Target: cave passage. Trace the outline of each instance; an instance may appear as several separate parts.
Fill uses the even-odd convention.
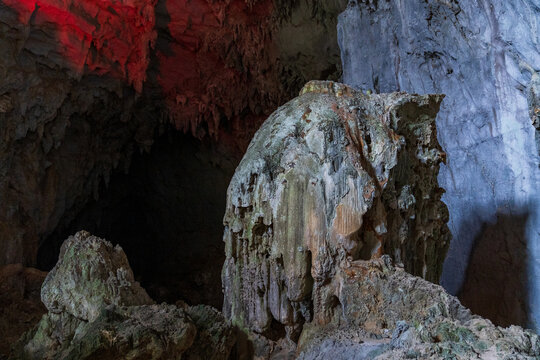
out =
[[[156,140],[150,153],[134,154],[128,173],[118,171],[112,175],[109,184],[102,183],[98,200],[91,200],[81,212],[69,217],[41,242],[38,254],[38,268],[49,271],[57,261],[61,244],[69,236],[80,230],[84,230],[122,246],[127,255],[136,277],[154,300],[172,302],[183,300],[190,304],[206,304],[221,308],[223,299],[221,287],[221,270],[224,259],[223,230],[222,219],[225,207],[226,190],[238,161],[236,156],[228,155],[216,142],[199,140],[174,130],[168,130]]]

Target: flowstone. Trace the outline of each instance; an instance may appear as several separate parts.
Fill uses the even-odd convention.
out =
[[[254,331],[272,339],[284,338],[297,339],[303,323],[327,324],[332,318],[335,306],[343,301],[336,274],[356,260],[368,260],[388,253],[398,263],[402,263],[407,271],[434,282],[438,281],[450,237],[446,224],[448,218],[446,206],[440,201],[443,190],[436,184],[439,167],[445,156],[437,142],[435,119],[443,95],[411,95],[404,93],[366,95],[339,83],[315,81],[306,84],[300,95],[274,112],[255,135],[229,186],[224,224],[225,228],[226,259],[222,273],[224,292],[224,314],[242,328]]]

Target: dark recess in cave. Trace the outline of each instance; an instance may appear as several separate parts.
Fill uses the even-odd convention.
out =
[[[208,304],[218,308],[222,307],[221,272],[224,258],[222,217],[224,213],[227,187],[237,164],[236,156],[229,155],[210,140],[201,141],[170,129],[157,139],[149,153],[135,153],[128,173],[117,172],[112,176],[108,185],[102,184],[99,199],[90,201],[81,212],[75,215],[68,223],[60,224],[55,231],[41,242],[38,254],[38,268],[49,271],[56,263],[62,242],[69,236],[82,229],[122,246],[127,255],[136,277],[154,300],[172,302],[183,300],[191,304]]]
[[[530,327],[531,315],[528,307],[529,293],[527,237],[525,231],[529,214],[513,215],[499,214],[495,223],[485,225],[476,240],[471,254],[464,284],[458,296],[463,305],[470,308],[472,312],[489,319],[498,326],[507,327],[511,325],[518,325],[526,328]]]

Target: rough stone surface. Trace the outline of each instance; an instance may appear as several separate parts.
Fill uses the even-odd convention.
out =
[[[332,316],[331,307],[338,293],[339,285],[335,277],[340,268],[353,260],[374,258],[386,253],[404,265],[408,271],[436,282],[440,275],[442,262],[449,242],[446,206],[439,200],[442,193],[436,181],[440,162],[445,158],[437,142],[434,121],[442,97],[438,95],[417,96],[400,93],[381,95],[364,95],[344,85],[331,82],[309,82],[303,89],[300,96],[280,108],[265,122],[252,141],[229,186],[225,219],[226,258],[222,274],[224,290],[224,314],[240,327],[253,330],[273,340],[283,337],[296,338],[304,322],[328,323]]]
[[[99,316],[101,309],[107,305],[119,305],[127,306],[153,304],[153,302],[143,288],[135,280],[126,256],[121,247],[117,246],[113,247],[111,243],[91,235],[85,231],[81,231],[65,241],[60,251],[60,255],[57,265],[48,273],[41,290],[41,299],[49,311],[56,314],[64,312],[82,320],[93,321]]]
[[[480,246],[487,250],[496,248],[504,254],[489,251],[480,256],[486,258],[501,256],[507,260],[483,269],[475,264],[483,277],[493,276],[485,285],[497,282],[501,294],[497,301],[506,303],[501,309],[512,308],[516,296],[526,301],[525,313],[500,311],[497,317],[503,321],[540,329],[540,213],[540,172],[535,127],[538,123],[538,71],[540,67],[540,3],[536,0],[505,1],[497,0],[462,1],[401,1],[397,0],[383,1],[351,0],[346,11],[340,15],[338,31],[343,63],[343,81],[354,87],[377,92],[403,91],[425,93],[436,92],[446,94],[437,123],[439,142],[448,155],[447,165],[441,167],[439,182],[446,192],[443,198],[450,211],[449,228],[454,236],[445,263],[441,283],[453,294],[458,294],[466,279],[470,259],[477,243],[489,244],[491,231],[507,234],[503,246]],[[515,273],[510,282],[500,282],[505,273]],[[477,297],[473,302],[482,301],[473,291],[466,299]]]
[[[213,359],[218,360],[228,360],[232,348],[236,341],[236,331],[225,318],[221,312],[214,308],[204,305],[198,305],[184,308],[186,312],[192,320],[197,329],[197,334],[192,347],[186,352],[182,358],[193,360]]]
[[[393,266],[388,255],[381,258],[368,261],[356,260],[336,275],[340,283],[338,296],[340,301],[335,303],[334,316],[330,323],[322,327],[314,323],[305,326],[298,344],[297,354],[299,359],[426,359],[537,359],[540,355],[540,337],[532,332],[516,326],[505,328],[495,326],[489,321],[474,315],[441,287],[409,274],[402,269]]]
[[[0,340],[0,360],[9,354],[11,344],[15,343],[21,335],[32,328],[46,311],[46,309],[40,301],[40,289],[47,273],[33,268],[26,268],[20,264],[13,264],[0,267]]]
[[[1,0],[0,5],[0,195],[0,264],[22,263],[26,266],[36,266],[39,246],[55,230],[68,224],[108,183],[111,173],[126,170],[135,151],[147,151],[153,143],[157,124],[166,122],[199,138],[208,137],[228,145],[228,152],[242,154],[255,130],[265,117],[299,90],[303,83],[313,78],[338,79],[341,67],[336,32],[337,15],[347,5],[344,0],[306,2],[302,1],[242,0],[225,1],[141,0],[64,1],[52,0]]]
[[[152,302],[141,287],[132,281],[132,273],[124,253],[119,247],[114,248],[107,242],[82,231],[65,241],[60,261],[41,287],[44,300],[50,309],[33,329],[24,334],[14,346],[10,356],[11,359],[161,359],[227,359],[236,340],[236,331],[218,310],[206,305],[190,307],[184,304],[174,305],[139,305]],[[68,273],[72,276],[61,276]]]
[[[186,350],[191,347],[198,331],[185,312],[174,305],[153,305],[122,307],[111,305],[102,309],[97,317],[89,322],[74,317],[67,313],[56,314],[52,313],[45,315],[36,327],[22,338],[15,348],[12,358],[17,359],[117,359],[121,358],[148,359],[179,359]]]

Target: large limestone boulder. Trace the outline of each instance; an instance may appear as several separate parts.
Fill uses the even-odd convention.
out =
[[[10,358],[35,360],[50,359],[93,359],[97,360],[118,359],[188,359],[195,360],[209,359],[224,360],[228,358],[236,341],[236,331],[218,310],[206,305],[188,306],[181,302],[177,305],[154,304],[143,288],[135,282],[125,254],[120,247],[113,247],[108,241],[92,236],[86,232],[79,232],[64,242],[58,263],[47,277],[41,289],[42,299],[49,311],[34,328],[22,336],[14,347]]]
[[[295,339],[304,322],[328,323],[333,315],[333,304],[343,301],[337,274],[355,260],[367,260],[388,254],[408,271],[437,283],[450,237],[447,227],[447,209],[440,200],[443,190],[437,185],[437,173],[445,156],[437,142],[435,118],[443,97],[439,95],[411,95],[403,93],[366,95],[340,84],[331,82],[310,82],[303,89],[300,96],[281,107],[265,122],[252,141],[229,186],[224,222],[225,228],[226,259],[222,273],[224,292],[224,313],[240,326],[272,338],[283,336],[286,331],[289,338]]]
[[[153,304],[152,300],[135,279],[125,254],[120,246],[114,246],[109,242],[94,236],[85,231],[81,231],[66,240],[61,247],[59,259],[57,263],[47,276],[42,286],[41,295],[42,301],[50,312],[57,313],[66,312],[80,319],[91,321],[95,320],[104,306],[109,305],[122,305],[127,306]]]

